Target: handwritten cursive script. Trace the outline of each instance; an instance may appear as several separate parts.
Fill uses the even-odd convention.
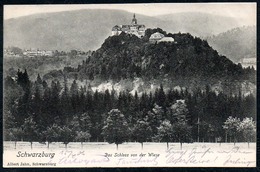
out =
[[[119,158],[116,163],[118,165],[124,165],[139,164],[147,164],[154,165],[154,166],[158,165],[158,160],[157,162],[158,156],[154,156],[156,157],[146,157],[130,158]]]
[[[172,147],[166,150],[166,154],[165,156],[166,160],[166,164],[183,165],[192,165],[199,166],[197,165],[206,166],[210,166],[214,165],[223,166],[245,166],[250,167],[255,165],[256,161],[254,161],[254,155],[252,151],[248,150],[244,150],[239,147],[240,146],[235,146],[229,149],[220,150],[213,147],[214,148],[203,146],[201,147],[195,147],[191,149],[181,150],[176,150]]]
[[[67,151],[61,151],[60,154],[62,155],[58,162],[58,164],[80,164],[84,165],[95,164],[102,164],[106,163],[110,161],[108,157],[102,156],[103,155],[92,157],[93,158],[87,157],[86,158],[87,154],[86,155],[85,151],[76,151],[78,152],[69,151],[65,150]]]

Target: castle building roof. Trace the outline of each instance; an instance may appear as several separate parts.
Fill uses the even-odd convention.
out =
[[[174,39],[171,37],[164,37],[157,42],[174,42]]]
[[[159,40],[163,38],[164,36],[164,35],[158,32],[157,32],[153,34],[152,34],[149,39],[152,40]]]

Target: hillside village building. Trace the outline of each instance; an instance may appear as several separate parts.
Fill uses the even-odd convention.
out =
[[[244,67],[253,66],[256,70],[256,62],[257,64],[256,58],[251,58],[253,57],[249,58],[243,58],[240,62],[243,68]]]
[[[18,53],[11,51],[13,50],[5,49],[4,50],[4,55],[18,57],[25,57],[23,56],[32,57],[45,56],[49,57],[53,56],[54,52],[49,50],[44,50],[34,49],[26,50],[22,50],[22,52],[17,54]]]
[[[136,36],[140,38],[144,36],[145,34],[145,25],[141,25],[137,23],[137,18],[136,20],[135,15],[134,13],[133,18],[131,24],[132,25],[117,25],[112,28],[112,36],[115,35],[119,35],[123,32],[130,34],[136,35]]]
[[[46,50],[48,51],[44,50],[25,50],[23,53],[23,55],[30,57],[44,56],[48,56],[49,57],[53,55],[53,51],[50,51]]]

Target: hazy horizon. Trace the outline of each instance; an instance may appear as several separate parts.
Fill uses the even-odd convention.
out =
[[[256,23],[256,3],[153,3],[149,4],[99,4],[77,5],[4,5],[4,20],[37,14],[51,13],[58,12],[74,11],[88,9],[102,9],[117,10],[121,10],[142,15],[150,16],[154,16],[172,14],[190,12],[196,12],[205,13],[222,16],[231,17],[244,20],[250,23]]]
[[[191,34],[198,37],[204,38],[223,33],[234,28],[245,26],[256,26],[256,3],[179,3],[163,4],[122,4],[70,5],[8,5],[4,6],[4,18],[7,19],[13,17],[17,19],[4,20],[4,43],[5,47],[10,46],[15,46],[23,48],[33,48],[61,50],[79,49],[80,50],[95,50],[99,48],[107,37],[111,35],[111,28],[117,24],[125,24],[131,21],[134,12],[138,20],[141,24],[145,24],[146,28],[161,28],[170,33],[182,32]],[[30,17],[25,15],[37,15]],[[91,34],[96,32],[100,34]]]

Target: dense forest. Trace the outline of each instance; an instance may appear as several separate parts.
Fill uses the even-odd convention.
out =
[[[207,84],[203,89],[199,88],[193,93],[188,92],[187,89],[179,91],[175,90],[164,91],[163,85],[156,89],[155,93],[148,93],[144,92],[141,96],[129,94],[128,90],[117,93],[116,91],[94,92],[87,86],[79,87],[76,80],[69,86],[65,77],[63,83],[54,81],[49,85],[38,75],[36,82],[30,80],[26,70],[24,72],[19,70],[17,73],[16,78],[6,77],[4,83],[4,140],[22,141],[30,141],[49,142],[61,141],[66,144],[73,141],[110,141],[110,137],[114,131],[106,130],[110,121],[116,121],[117,131],[128,131],[127,135],[121,133],[121,141],[137,141],[142,143],[146,141],[179,141],[183,142],[204,141],[215,142],[215,139],[221,137],[223,141],[245,141],[244,135],[237,135],[233,137],[232,133],[227,133],[223,126],[228,117],[243,119],[247,117],[255,119],[256,115],[256,100],[255,96],[251,94],[246,96],[240,94],[233,96],[221,93],[217,94],[211,90]],[[165,130],[170,124],[173,128],[175,138],[166,137]],[[123,119],[120,121],[119,117]]]
[[[173,34],[167,33],[158,27],[157,29],[147,29],[143,38],[139,38],[133,35],[122,33],[118,36],[109,36],[99,49],[91,54],[77,67],[66,66],[61,70],[53,70],[46,74],[39,73],[36,79],[32,79],[27,70],[19,71],[12,70],[12,75],[7,75],[4,79],[4,140],[22,141],[54,142],[58,141],[67,144],[74,141],[84,142],[89,141],[104,141],[119,144],[125,141],[136,141],[142,143],[147,141],[160,142],[187,142],[202,141],[213,142],[217,140],[226,141],[253,141],[255,136],[256,98],[254,88],[244,93],[241,85],[256,85],[256,70],[252,67],[242,68],[241,64],[235,64],[224,56],[220,56],[216,50],[212,49],[206,41],[188,34],[179,33]],[[93,82],[98,80],[103,83],[110,81],[116,83],[126,79],[132,82],[139,77],[145,82],[157,80],[160,84],[152,92],[145,88],[139,92],[126,89],[120,90],[108,89],[103,92],[93,89]],[[174,42],[168,42],[150,43],[149,38],[154,32],[160,32],[166,36],[174,38]],[[217,91],[211,86],[219,82],[223,89]],[[179,85],[180,90],[174,88]],[[84,81],[83,85],[78,83]],[[175,83],[170,85],[166,83]]]

